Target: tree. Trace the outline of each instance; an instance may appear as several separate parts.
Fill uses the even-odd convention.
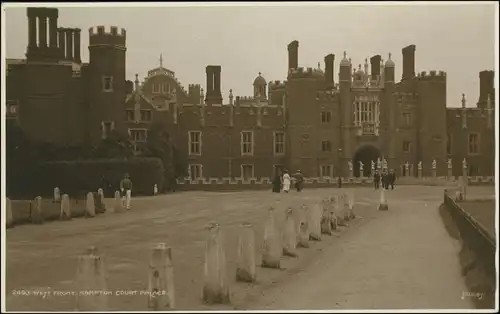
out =
[[[6,126],[6,188],[8,196],[22,193],[31,189],[30,185],[34,183],[33,173],[43,161],[43,159],[37,146],[18,125],[9,122]]]
[[[91,153],[91,157],[96,158],[111,159],[116,158],[120,158],[127,159],[134,156],[134,150],[132,141],[128,134],[114,130],[94,148]]]
[[[164,168],[165,188],[174,189],[176,184],[176,179],[185,175],[187,171],[187,165],[184,158],[177,148],[172,142],[170,135],[164,125],[159,123],[154,123],[149,130],[145,152],[145,155],[151,157],[156,157],[162,160]]]

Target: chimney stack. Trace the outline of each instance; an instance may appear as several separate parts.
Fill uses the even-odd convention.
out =
[[[325,64],[325,81],[327,85],[334,85],[334,64],[335,56],[334,54],[330,54],[324,57]]]
[[[298,67],[298,48],[299,44],[298,41],[294,40],[288,46],[288,70],[293,69],[297,69]]]
[[[379,76],[380,78],[381,72],[381,59],[382,59],[380,55],[376,55],[370,58],[371,68],[371,80],[374,81],[378,79]]]
[[[402,49],[403,61],[403,69],[402,80],[413,79],[415,76],[415,56],[416,46],[414,45],[410,45]]]
[[[81,45],[81,29],[77,28],[72,31],[74,31],[73,36],[74,34],[74,61],[78,63],[81,63],[81,49],[80,51]]]
[[[70,61],[74,60],[73,59],[73,29],[67,28],[66,31],[66,59]]]
[[[210,65],[206,67],[206,99],[213,96],[214,90],[214,79],[213,66],[210,66]]]
[[[487,102],[488,96],[489,95],[494,96],[494,76],[494,71],[492,71],[484,70],[479,73],[480,81],[480,91],[478,105],[479,108],[485,108]],[[494,101],[494,97],[492,97],[493,99]]]

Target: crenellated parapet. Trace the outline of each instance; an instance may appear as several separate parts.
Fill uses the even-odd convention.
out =
[[[446,72],[442,71],[440,71],[432,70],[428,72],[424,71],[420,72],[417,76],[418,79],[422,81],[446,81]]]
[[[287,82],[286,80],[284,81],[276,80],[274,81],[270,81],[269,83],[269,87],[271,91],[274,90],[285,89],[286,87]]]
[[[289,80],[290,79],[313,78],[316,79],[324,78],[324,72],[320,69],[310,67],[306,68],[302,67],[300,67],[296,69],[290,69],[288,73]]]
[[[93,27],[89,28],[89,46],[104,45],[111,45],[124,48],[126,47],[126,30],[122,28],[118,32],[118,27],[112,26],[108,29],[104,26]]]

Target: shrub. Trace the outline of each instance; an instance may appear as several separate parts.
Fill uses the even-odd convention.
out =
[[[133,195],[153,195],[153,184],[157,184],[160,189],[163,185],[163,166],[161,160],[154,158],[135,158],[131,159],[102,159],[88,160],[48,162],[43,164],[35,170],[32,176],[35,188],[30,191],[22,191],[31,198],[36,194],[45,197],[52,197],[54,188],[59,186],[61,194],[67,194],[74,198],[78,198],[83,199],[88,192],[94,192],[101,188],[105,190],[106,196],[111,196],[115,191],[119,189],[119,184],[125,173],[128,173],[133,183]],[[109,187],[104,186],[105,182],[110,183]]]

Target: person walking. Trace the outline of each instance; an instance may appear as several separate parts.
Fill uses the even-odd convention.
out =
[[[374,178],[374,189],[377,190],[380,188],[380,184],[381,178],[380,173],[377,171],[375,171]]]
[[[122,201],[125,201],[125,208],[130,211],[131,203],[131,199],[132,181],[131,181],[128,173],[126,173],[120,183],[120,187],[122,199]]]
[[[288,193],[290,189],[291,179],[290,175],[289,175],[287,170],[284,170],[283,179],[283,191],[287,193]]]
[[[297,170],[296,174],[294,176],[296,180],[296,184],[295,185],[297,192],[301,192],[303,188],[303,183],[304,179],[303,175],[300,170]]]
[[[389,174],[390,180],[389,180],[390,182],[391,190],[395,189],[394,188],[395,181],[396,177],[394,169],[391,169]]]
[[[273,187],[272,191],[275,193],[280,193],[281,191],[281,180],[282,182],[281,176],[279,172],[280,171],[276,171],[273,181]]]
[[[388,188],[389,183],[388,181],[389,179],[387,171],[384,171],[382,175],[382,186],[384,190],[387,190]]]

